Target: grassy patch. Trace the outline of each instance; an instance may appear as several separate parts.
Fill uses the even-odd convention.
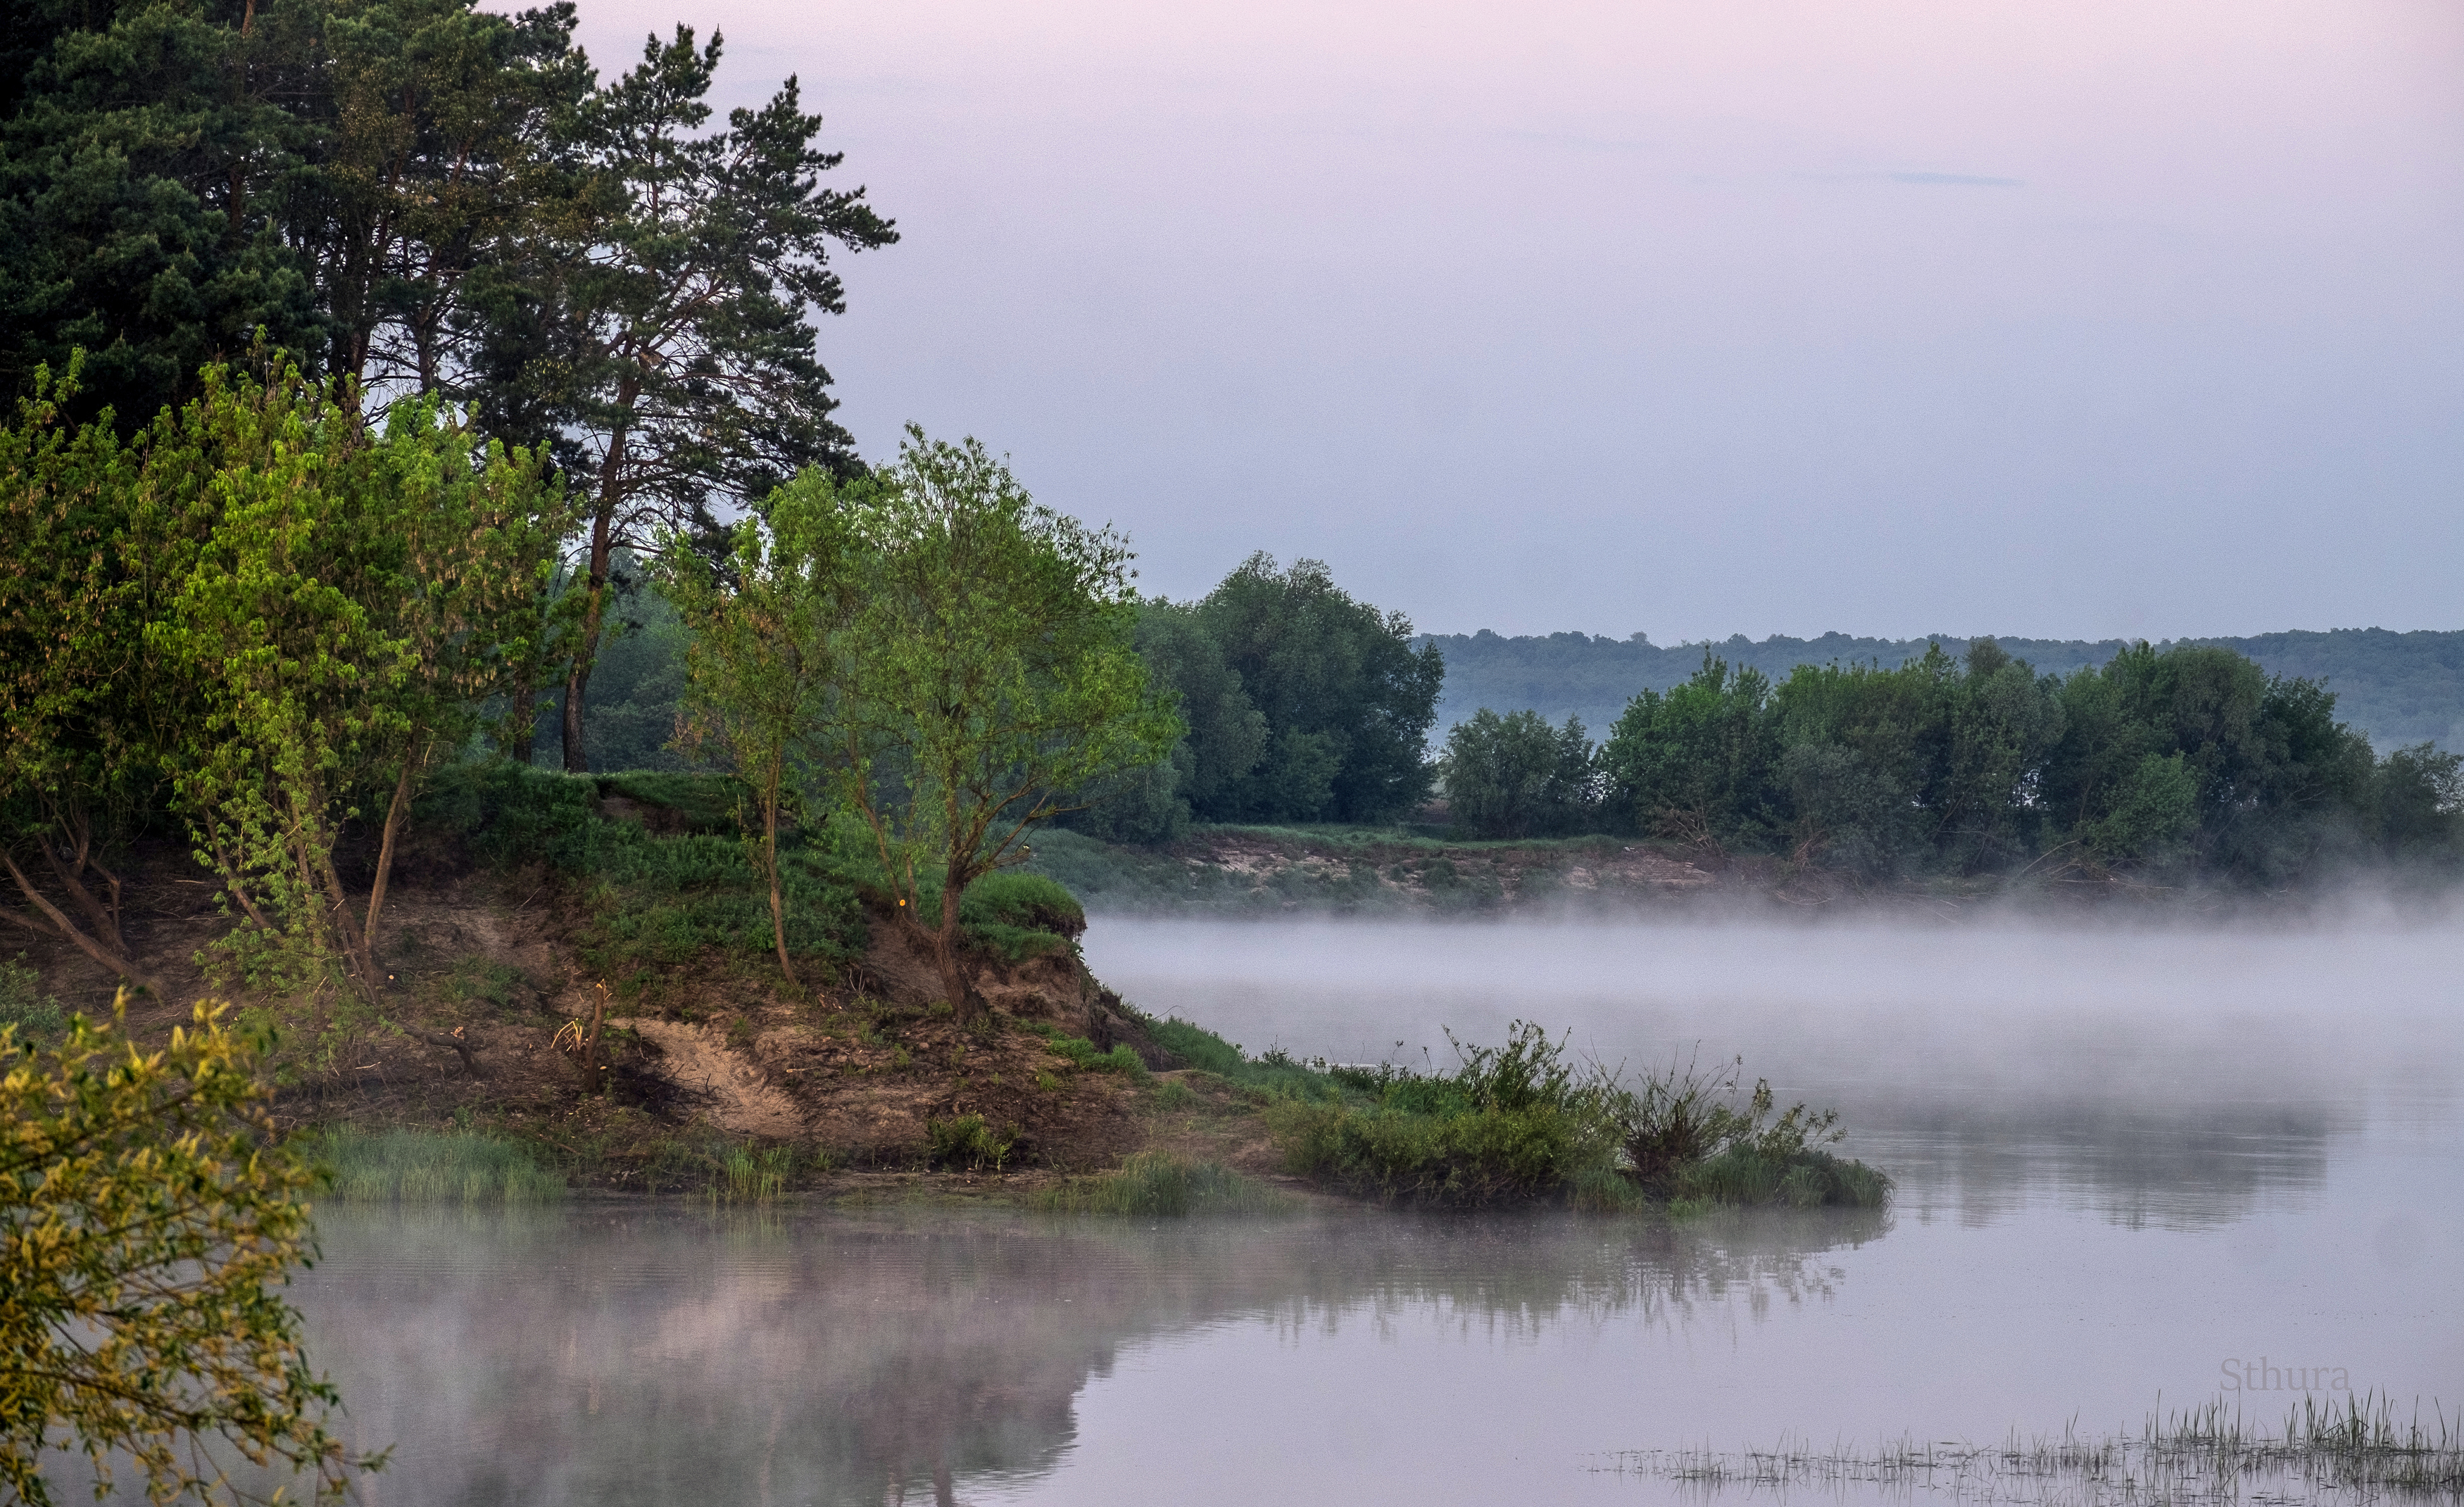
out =
[[[934,1166],[948,1168],[1001,1170],[1015,1143],[1012,1135],[993,1128],[980,1114],[970,1114],[928,1121],[929,1157]]]
[[[1678,1213],[1727,1205],[1880,1207],[1889,1198],[1889,1178],[1826,1149],[1838,1137],[1835,1115],[1796,1105],[1775,1116],[1767,1083],[1740,1098],[1736,1073],[1673,1069],[1634,1085],[1596,1066],[1578,1065],[1540,1027],[1516,1021],[1502,1046],[1475,1046],[1452,1039],[1459,1064],[1451,1074],[1298,1061],[1277,1049],[1251,1059],[1238,1045],[1184,1020],[1149,1022],[1156,1040],[1197,1070],[1218,1077],[1258,1103],[1289,1169],[1357,1195],[1391,1203],[1466,1209],[1556,1200],[1587,1212],[1618,1212],[1660,1204]]]
[[[1035,1207],[1052,1212],[1127,1216],[1184,1216],[1196,1213],[1259,1212],[1273,1209],[1285,1202],[1273,1190],[1213,1163],[1192,1161],[1164,1152],[1140,1152],[1128,1157],[1118,1170],[1072,1180],[1036,1194]]]
[[[585,964],[612,976],[693,962],[712,950],[750,962],[769,954],[774,947],[766,885],[736,823],[730,783],[716,776],[647,772],[598,777],[552,774],[515,764],[461,765],[444,772],[418,809],[425,828],[457,838],[476,858],[508,870],[538,863],[568,883],[586,915],[577,939]],[[781,867],[790,953],[829,967],[860,958],[868,941],[859,884],[825,831],[781,843]],[[608,819],[599,814],[603,785],[636,801],[680,812],[674,830],[660,833],[643,822]]]
[[[43,1039],[66,1031],[69,1021],[56,997],[42,994],[40,973],[25,962],[23,952],[13,960],[0,959],[0,1027],[13,1027],[19,1039]]]
[[[298,1149],[325,1169],[333,1195],[346,1202],[539,1203],[561,1198],[566,1190],[564,1176],[542,1164],[536,1149],[526,1144],[478,1131],[433,1132],[407,1129],[369,1131],[344,1125],[299,1137]]]
[[[1150,1074],[1142,1059],[1128,1045],[1118,1045],[1108,1051],[1099,1051],[1089,1039],[1063,1035],[1056,1027],[1033,1022],[1029,1028],[1045,1037],[1047,1047],[1084,1071],[1115,1073],[1140,1081],[1147,1080]]]

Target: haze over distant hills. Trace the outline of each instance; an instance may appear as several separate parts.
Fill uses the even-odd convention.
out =
[[[1509,639],[1485,630],[1470,635],[1423,635],[1418,642],[1436,643],[1446,662],[1436,738],[1484,706],[1501,711],[1532,710],[1556,722],[1573,713],[1599,739],[1637,692],[1680,685],[1701,666],[1706,650],[1733,666],[1751,666],[1778,682],[1799,664],[1876,662],[1888,668],[1923,655],[1931,642],[1955,654],[1966,651],[1968,636],[1886,640],[1833,633],[1810,640],[1777,636],[1754,643],[1738,634],[1726,642],[1654,645],[1642,634],[1621,641],[1575,632]],[[2274,674],[2319,679],[2337,694],[2339,717],[2365,732],[2380,752],[2428,740],[2450,750],[2464,749],[2464,631],[2396,632],[2368,628],[2167,641],[2217,645],[2244,653]],[[2062,674],[2106,662],[2129,641],[2064,641],[2003,638],[2000,645],[2044,673]]]

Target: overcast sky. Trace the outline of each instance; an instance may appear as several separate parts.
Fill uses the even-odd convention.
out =
[[[1002,449],[1041,500],[1131,533],[1149,590],[1198,595],[1251,550],[1325,558],[1351,590],[1437,631],[1648,633],[1656,640],[1821,631],[2156,637],[2333,626],[2464,628],[2464,7],[2453,0],[1606,0],[1448,5],[1431,0],[582,0],[583,39],[604,73],[631,64],[647,29],[719,24],[730,43],[720,92],[748,102],[791,72],[903,242],[846,266],[851,311],[824,329],[823,350],[862,448],[882,455],[909,419]]]

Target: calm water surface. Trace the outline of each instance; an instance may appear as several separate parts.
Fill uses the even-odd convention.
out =
[[[1576,1047],[1626,1061],[1741,1055],[1787,1090],[1850,1106],[1857,1150],[1900,1179],[1889,1213],[1735,1213],[1680,1225],[1549,1216],[1464,1219],[1358,1212],[1242,1223],[1095,1223],[1009,1214],[746,1214],[588,1204],[542,1214],[332,1211],[319,1217],[327,1259],[299,1285],[317,1358],[343,1389],[359,1442],[397,1447],[369,1499],[408,1503],[1661,1501],[1675,1489],[1597,1471],[1615,1450],[1956,1437],[2137,1425],[2149,1410],[2225,1397],[2273,1420],[2290,1393],[2226,1390],[2228,1363],[2303,1367],[2405,1399],[2464,1400],[2464,1155],[2457,1150],[2459,935],[2453,927],[2214,934],[1250,926],[1103,921],[1087,943],[1096,971],[1151,1011],[1196,1016],[1247,1043],[1352,1059],[1446,1053],[1440,1026],[1488,1038],[1512,1016],[1573,1027]]]

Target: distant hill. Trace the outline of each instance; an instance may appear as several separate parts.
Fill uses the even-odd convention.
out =
[[[1734,666],[1751,666],[1777,682],[1799,664],[1876,662],[1889,667],[1922,655],[1932,639],[1884,640],[1833,633],[1812,640],[1775,636],[1756,643],[1738,635],[1723,643],[1655,645],[1639,635],[1621,641],[1573,632],[1509,639],[1485,630],[1472,635],[1424,635],[1419,642],[1437,644],[1447,665],[1435,737],[1484,706],[1498,710],[1533,710],[1554,720],[1577,714],[1595,739],[1601,737],[1633,695],[1646,688],[1666,690],[1698,669],[1707,649]],[[2244,638],[2207,638],[2177,641],[2228,647],[2251,657],[2272,673],[2322,680],[2337,695],[2339,717],[2365,732],[2379,752],[2430,739],[2450,750],[2464,750],[2464,631],[2394,632],[2373,628],[2286,632]],[[2107,662],[2127,641],[2058,641],[2003,638],[2002,647],[2044,672],[2062,673]],[[1964,652],[1967,637],[1945,635],[1938,640],[1949,652]]]

